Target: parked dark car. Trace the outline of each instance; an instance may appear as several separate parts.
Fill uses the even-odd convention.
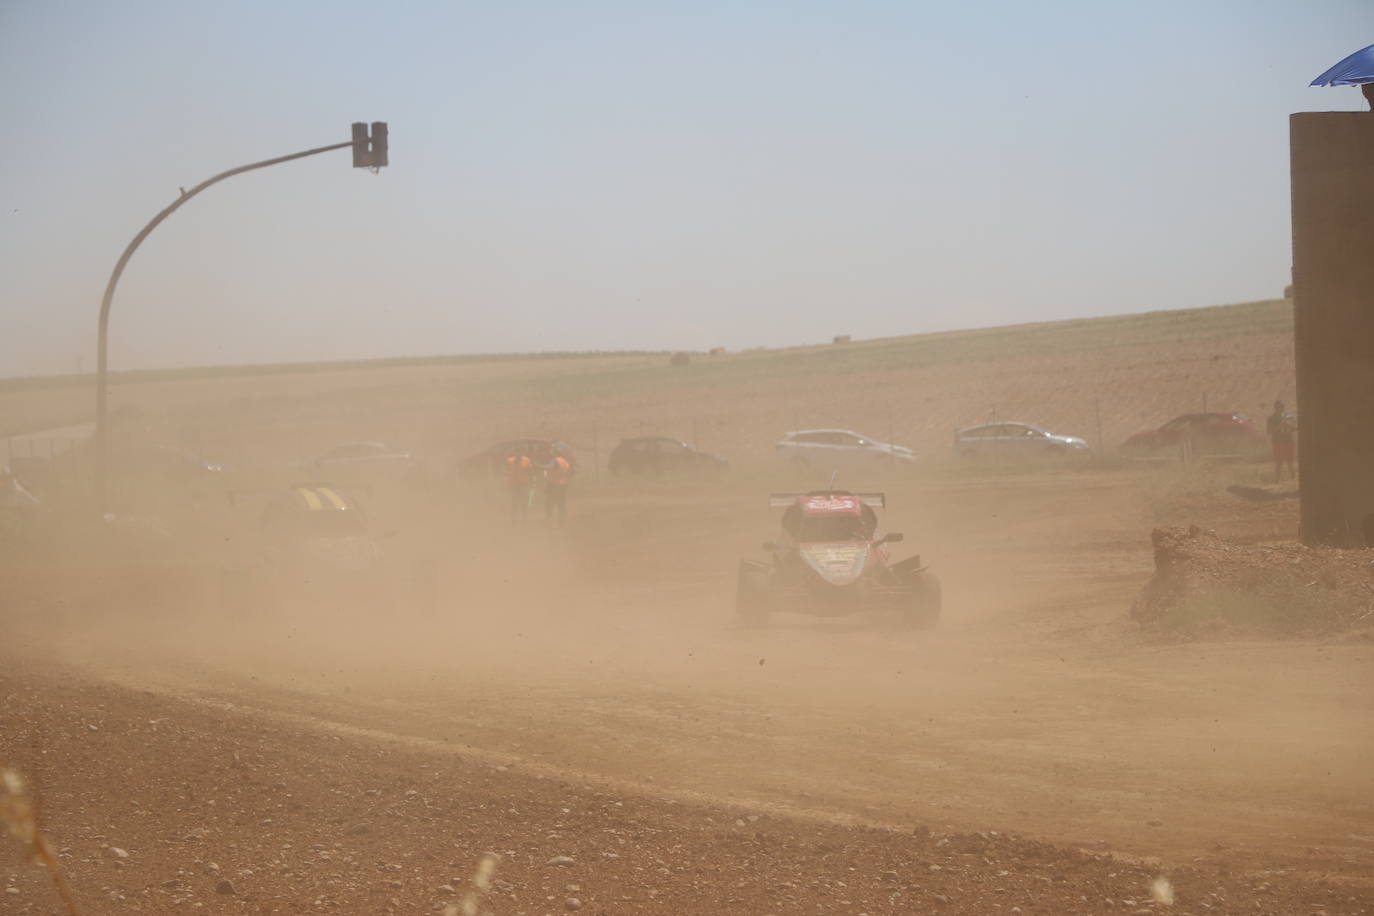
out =
[[[1188,414],[1174,418],[1156,429],[1137,433],[1126,440],[1121,447],[1122,453],[1129,456],[1143,457],[1176,453],[1182,450],[1186,443],[1194,454],[1254,455],[1263,453],[1267,447],[1267,439],[1263,431],[1258,428],[1243,414],[1226,411]]]
[[[194,503],[210,499],[227,487],[229,478],[224,467],[190,451],[174,446],[139,444],[112,450],[109,459],[109,508],[117,515],[166,519]]]
[[[223,473],[223,465],[211,462],[192,452],[176,447],[160,445],[140,445],[116,451],[111,456],[111,466],[119,474],[134,476],[163,477],[176,480],[191,481]]]
[[[719,456],[699,451],[679,440],[667,437],[651,436],[623,439],[609,455],[608,470],[615,474],[715,473],[725,469],[729,464]]]
[[[457,464],[458,473],[463,476],[489,476],[504,472],[506,459],[517,454],[527,456],[537,465],[547,465],[552,461],[555,451],[569,462],[576,472],[578,464],[573,447],[559,440],[524,438],[500,442],[479,453],[460,460]]]

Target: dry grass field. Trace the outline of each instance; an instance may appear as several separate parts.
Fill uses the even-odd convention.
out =
[[[696,357],[688,367],[669,367],[667,354],[579,355],[471,360],[397,360],[358,364],[135,374],[119,379],[111,392],[112,410],[137,411],[139,425],[155,427],[165,437],[194,434],[217,459],[248,466],[306,458],[343,439],[382,439],[446,460],[478,450],[493,441],[518,436],[549,436],[603,452],[623,435],[672,434],[741,463],[765,457],[780,434],[792,428],[840,426],[913,446],[922,455],[945,458],[952,430],[994,418],[1023,420],[1086,438],[1109,453],[1129,434],[1187,411],[1229,409],[1260,417],[1276,397],[1293,400],[1292,303],[1278,301],[915,336],[854,343]],[[89,380],[67,379],[38,385],[31,379],[0,383],[0,435],[90,420],[93,401]]]

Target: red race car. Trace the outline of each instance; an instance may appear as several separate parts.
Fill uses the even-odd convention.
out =
[[[1194,455],[1257,455],[1265,453],[1267,446],[1266,436],[1243,414],[1232,412],[1211,412],[1182,415],[1169,421],[1157,429],[1140,432],[1128,438],[1121,446],[1121,452],[1126,456],[1143,457],[1176,453],[1188,447]]]
[[[782,540],[763,545],[772,555],[771,561],[741,560],[738,573],[736,607],[745,624],[764,625],[774,609],[828,616],[877,609],[896,609],[908,626],[933,627],[941,612],[940,581],[914,556],[892,564],[886,545],[902,541],[904,535],[894,532],[875,538],[877,523],[875,508],[886,508],[883,493],[854,493],[844,490],[818,490],[805,493],[770,493],[770,506],[785,509],[781,520]]]

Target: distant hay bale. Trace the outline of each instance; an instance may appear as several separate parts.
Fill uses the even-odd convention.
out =
[[[684,351],[678,351],[673,354],[670,360],[670,364],[675,367],[680,367],[689,365],[690,361],[690,355]]]
[[[712,357],[722,356],[726,354],[726,349],[723,347],[714,347],[709,350],[708,355]]]
[[[833,337],[833,344],[839,345],[840,344],[846,344],[851,342],[851,335],[837,335]]]

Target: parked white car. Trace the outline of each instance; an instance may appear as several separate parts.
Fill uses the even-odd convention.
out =
[[[851,430],[834,429],[796,430],[783,436],[775,445],[777,454],[792,466],[822,469],[882,467],[886,465],[909,466],[915,463],[915,456],[909,448],[872,439]]]
[[[1054,434],[1038,427],[1022,422],[1001,422],[980,425],[961,430],[955,435],[954,450],[956,457],[966,461],[981,460],[1016,462],[1087,456],[1090,450],[1087,442],[1083,438]]]

